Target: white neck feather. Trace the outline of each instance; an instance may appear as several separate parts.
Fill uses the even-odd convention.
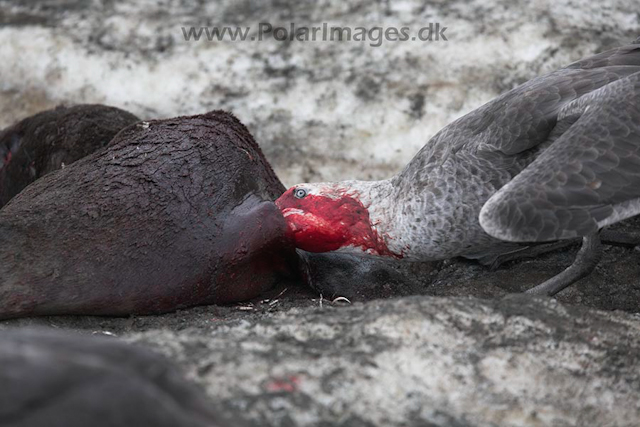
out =
[[[338,183],[346,190],[352,190],[357,193],[360,201],[368,211],[373,229],[383,238],[388,247],[392,252],[400,254],[405,251],[406,244],[402,242],[400,228],[397,228],[401,219],[398,215],[401,211],[401,206],[397,205],[394,191],[394,187],[391,180],[369,181],[350,180]]]

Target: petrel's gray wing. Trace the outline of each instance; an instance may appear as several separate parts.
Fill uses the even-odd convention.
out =
[[[640,213],[640,72],[636,72],[592,91],[563,106],[558,113],[557,122],[547,137],[549,144],[528,166],[486,202],[480,213],[480,223],[487,233],[497,238],[510,241],[547,241],[588,235],[607,225]],[[524,145],[505,144],[505,150],[520,148]],[[595,57],[580,62],[585,63],[608,60]]]
[[[640,55],[638,55],[640,47],[640,37],[630,45],[628,45],[616,48],[588,57],[575,62],[564,68],[568,69],[590,69],[617,66],[640,66]]]
[[[556,125],[561,110],[578,98],[620,79],[636,73],[640,71],[640,45],[635,44],[613,49],[576,62],[564,68],[544,76],[536,78],[506,93],[481,107],[466,120],[465,124],[477,138],[471,140],[482,140],[493,149],[507,155],[516,155],[545,142]]]
[[[430,170],[443,164],[458,152],[467,152],[479,159],[484,159],[493,165],[510,180],[535,154],[529,150],[541,150],[551,143],[552,133],[559,134],[558,119],[560,113],[568,104],[589,93],[640,71],[640,44],[633,44],[604,52],[571,64],[564,68],[531,80],[511,90],[446,126],[429,141],[399,175],[397,181],[400,186],[417,180],[428,181],[434,172]],[[500,177],[498,187],[506,183]]]

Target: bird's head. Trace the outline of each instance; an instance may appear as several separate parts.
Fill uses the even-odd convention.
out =
[[[328,252],[342,249],[346,251],[388,256],[397,256],[389,251],[383,237],[379,234],[371,220],[368,208],[362,201],[360,192],[346,183],[320,183],[318,184],[300,184],[288,189],[276,202],[285,218],[288,228],[287,234],[295,243],[296,247],[311,252]]]

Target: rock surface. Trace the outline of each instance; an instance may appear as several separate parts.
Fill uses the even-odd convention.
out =
[[[132,343],[145,344],[169,356],[187,369],[188,376],[203,385],[218,412],[246,420],[249,425],[310,426],[515,426],[528,425],[581,426],[585,425],[636,426],[640,414],[640,319],[637,315],[597,311],[575,306],[564,306],[552,300],[515,295],[497,299],[411,297],[344,306],[298,297],[234,307],[203,307],[164,316],[120,319],[65,317],[3,321],[1,328],[39,324],[115,334]]]

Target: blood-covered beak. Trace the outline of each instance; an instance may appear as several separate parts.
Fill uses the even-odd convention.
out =
[[[345,227],[334,224],[324,215],[319,215],[315,212],[307,210],[301,208],[299,201],[293,200],[291,195],[288,191],[275,202],[280,209],[285,220],[287,227],[286,235],[288,239],[291,239],[298,248],[311,252],[324,252],[338,249],[345,240]]]
[[[282,210],[287,226],[287,236],[292,239],[298,247],[305,249],[304,246],[308,246],[307,238],[302,238],[303,235],[307,235],[315,231],[317,233],[321,230],[326,230],[331,228],[330,224],[324,219],[309,212],[306,212],[297,208],[286,208]],[[312,250],[310,248],[305,250]]]
[[[280,209],[285,221],[287,228],[286,234],[287,238],[295,242],[296,240],[296,234],[302,232],[307,225],[307,223],[313,216],[312,214],[306,213],[301,209],[289,207],[289,208]],[[278,205],[277,200],[275,205]]]

